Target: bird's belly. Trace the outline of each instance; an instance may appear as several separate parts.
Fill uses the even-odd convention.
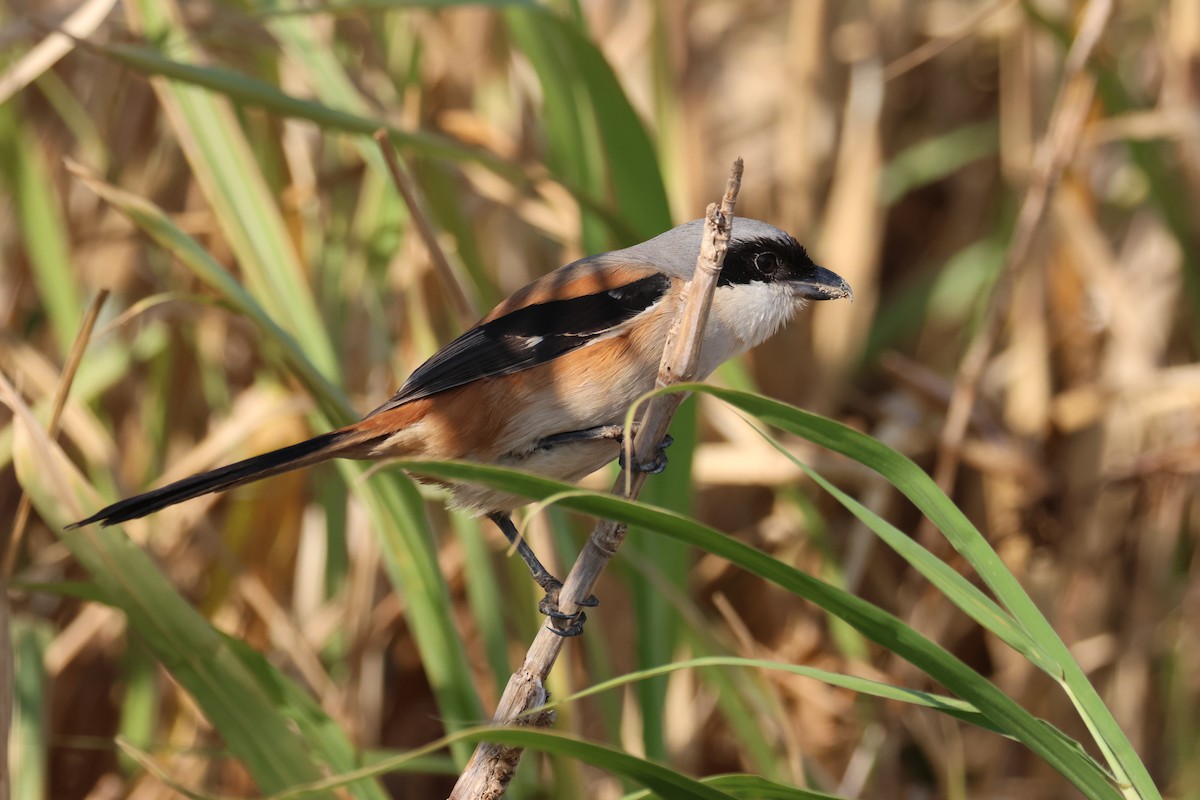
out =
[[[535,450],[525,454],[510,454],[492,462],[497,466],[531,472],[568,483],[573,483],[594,472],[616,459],[620,452],[620,443],[608,440],[566,443]],[[460,483],[451,486],[454,507],[480,513],[507,512],[526,504],[531,500],[481,485]]]

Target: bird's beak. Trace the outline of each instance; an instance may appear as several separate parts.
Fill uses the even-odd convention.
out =
[[[813,273],[804,279],[790,282],[797,295],[809,300],[826,300],[848,298],[853,302],[853,291],[847,282],[841,277],[832,271],[816,266]]]

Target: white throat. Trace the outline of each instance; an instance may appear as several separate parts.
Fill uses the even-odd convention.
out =
[[[706,376],[721,363],[760,344],[769,338],[794,316],[807,303],[785,283],[752,282],[748,284],[718,287],[715,293],[701,359],[702,372]]]

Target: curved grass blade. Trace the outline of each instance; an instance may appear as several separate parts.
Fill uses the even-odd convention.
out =
[[[469,734],[470,740],[496,742],[552,754],[573,758],[635,782],[665,798],[695,800],[728,800],[734,796],[689,777],[655,761],[639,758],[609,746],[589,742],[560,733],[523,727],[479,729]]]
[[[1001,735],[1007,735],[969,703],[953,698],[811,667],[767,660],[725,656],[709,656],[681,661],[625,674],[547,703],[545,708],[566,704],[622,686],[683,670],[713,667],[733,667],[758,669],[790,673],[881,699],[898,701],[936,710]]]
[[[755,429],[766,441],[829,493],[953,602],[962,611],[1040,668],[1052,675],[1058,672],[1057,665],[1050,657],[1024,630],[1017,626],[1010,615],[965,578],[910,537],[832,484],[766,433]]]
[[[479,483],[536,500],[567,491],[559,504],[582,512],[655,531],[721,557],[808,600],[850,624],[868,638],[909,661],[951,691],[974,706],[997,727],[1020,741],[1090,797],[1119,798],[1101,770],[1075,747],[1069,746],[1053,728],[1030,714],[955,656],[904,624],[901,620],[865,601],[783,563],[758,550],[681,515],[608,494],[585,491],[536,475],[463,462],[400,461],[397,465],[418,474]],[[698,385],[688,384],[685,390],[696,390]]]
[[[224,67],[199,65],[170,58],[148,47],[129,45],[88,44],[107,57],[141,74],[166,78],[220,94],[239,104],[255,107],[282,117],[307,120],[322,128],[370,137],[380,129],[387,131],[389,139],[396,147],[426,157],[451,161],[477,163],[508,179],[520,182],[525,179],[519,168],[483,150],[465,146],[444,137],[424,131],[405,131],[390,125],[383,120],[343,111],[315,101],[289,95],[270,83]]]
[[[736,797],[753,798],[753,800],[842,800],[840,796],[833,795],[808,789],[802,789],[767,780],[760,776],[748,774],[726,774],[705,777],[699,780],[704,785],[725,791]],[[621,800],[644,800],[657,796],[647,790],[643,790],[632,794],[625,795]]]
[[[969,123],[948,132],[935,135],[911,145],[891,159],[883,171],[881,193],[885,204],[892,205],[909,193],[944,178],[971,163],[994,155],[999,148],[998,125],[994,118],[981,122]]]
[[[453,734],[397,757],[383,760],[368,767],[274,794],[266,800],[289,800],[316,791],[328,791],[346,785],[350,782],[395,771],[411,762],[448,747],[463,743],[493,742],[576,759],[637,783],[666,798],[686,800],[732,800],[736,797],[653,761],[639,758],[611,747],[583,740],[564,734],[524,727],[474,727]]]
[[[59,534],[63,542],[90,573],[108,600],[123,611],[130,625],[173,676],[196,700],[232,752],[244,763],[263,791],[273,791],[318,779],[324,772],[303,739],[277,709],[270,695],[222,638],[176,591],[149,557],[117,527],[103,528],[93,526]],[[53,442],[48,440],[6,382],[2,385],[3,401],[13,411],[15,432],[14,460],[19,482],[29,493],[39,514],[58,531],[91,497],[83,479]]]
[[[940,529],[957,551],[965,557],[1016,621],[1049,658],[1057,671],[1048,673],[1062,685],[1094,737],[1125,794],[1146,798],[1160,798],[1158,790],[1131,744],[1061,638],[983,536],[925,472],[906,457],[874,439],[834,421],[764,397],[702,384],[672,386],[672,391],[695,391],[710,394],[772,425],[851,458],[878,472],[897,488]]]
[[[0,175],[8,185],[12,199],[9,213],[14,215],[19,223],[31,274],[62,354],[67,354],[74,339],[79,317],[84,307],[72,269],[71,240],[63,213],[53,194],[54,183],[45,162],[46,155],[35,131],[17,110],[25,98],[17,98],[0,107]]]
[[[520,48],[531,59],[543,88],[547,133],[557,157],[556,170],[565,177],[567,185],[577,185],[601,204],[610,187],[614,206],[639,242],[671,227],[670,209],[655,149],[646,129],[601,51],[577,26],[540,8],[518,8],[507,11],[505,19]],[[584,238],[591,252],[606,249],[603,241]]]

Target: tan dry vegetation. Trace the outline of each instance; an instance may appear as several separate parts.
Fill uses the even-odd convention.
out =
[[[1199,215],[1200,181],[1200,13],[1192,0],[1118,3],[1083,73],[1096,79],[1070,139],[1051,143],[1063,169],[1020,261],[1005,260],[1020,232],[1019,208],[1044,174],[1036,156],[1070,78],[1066,52],[1090,3],[884,0],[864,4],[671,0],[660,4],[586,2],[586,24],[654,138],[674,221],[695,218],[719,192],[732,156],[748,164],[738,212],[784,226],[855,287],[856,303],[816,307],[719,379],[847,421],[943,475],[955,502],[973,518],[1072,649],[1166,795],[1200,797],[1200,549]],[[100,54],[77,47],[1,106],[0,371],[32,407],[47,406],[88,298],[102,287],[112,291],[63,419],[62,445],[108,498],[294,441],[309,432],[314,404],[297,379],[280,376],[259,330],[63,166],[69,156],[107,183],[152,201],[237,275],[237,249],[187,158],[180,128],[146,78]],[[451,262],[478,308],[592,248],[574,192],[584,180],[548,127],[539,75],[497,9],[359,9],[275,18],[204,0],[184,5],[188,45],[201,57],[309,98],[314,80],[277,26],[294,22],[345,70],[366,114],[405,129],[439,132],[518,166],[518,183],[478,164],[411,158]],[[215,627],[269,655],[364,749],[416,747],[445,733],[430,670],[414,643],[408,598],[393,591],[369,517],[328,466],[170,509],[125,529]],[[920,709],[877,702],[800,677],[763,673],[735,712],[719,681],[686,671],[667,682],[661,712],[632,690],[564,710],[560,728],[644,752],[646,715],[661,715],[660,757],[689,774],[746,771],[853,797],[1062,797],[1069,787],[1018,744]],[[393,187],[365,167],[362,139],[246,106],[235,108],[330,336],[333,358],[355,409],[369,410],[458,326]],[[254,794],[254,782],[220,747],[205,717],[107,606],[27,585],[89,579],[35,510],[7,593],[18,658],[39,653],[48,797],[160,797],[171,791],[117,751],[117,734],[146,750],[180,784],[226,795]],[[1087,735],[1067,699],[1036,667],[984,633],[724,407],[703,400],[691,500],[697,517],[878,604],[967,661],[1025,707],[1082,741]],[[686,584],[674,588],[666,566],[632,552],[599,589],[604,603],[550,688],[560,694],[644,665],[636,581],[683,623],[666,658],[719,651],[815,666],[932,690],[923,675],[797,600],[711,556],[684,551]],[[537,622],[525,576],[503,564],[495,531],[446,516],[430,496],[437,556],[483,708],[489,709]],[[882,479],[797,440],[787,444],[843,489],[963,570],[965,564]],[[529,761],[519,795],[620,796],[619,782],[571,761]],[[8,76],[42,34],[74,6],[11,2],[3,11]],[[993,312],[997,321],[963,437],[944,436],[960,364]],[[14,517],[20,496],[7,410],[0,436],[0,518]],[[99,44],[136,40],[132,11],[122,5],[82,37]],[[450,786],[445,775],[402,774],[385,781],[396,797],[438,796]],[[528,522],[538,552],[566,544],[567,516]],[[496,586],[470,567],[491,553]],[[619,234],[643,224],[617,212]],[[38,757],[21,749],[12,777]]]

